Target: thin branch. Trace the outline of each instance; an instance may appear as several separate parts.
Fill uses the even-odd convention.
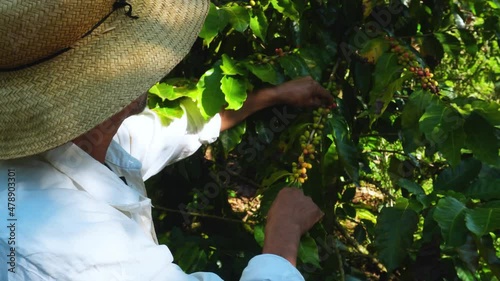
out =
[[[399,151],[391,150],[376,149],[374,149],[376,150],[371,150],[363,151],[363,153],[368,153],[377,152],[388,153],[399,154],[407,157],[408,155],[403,152]]]
[[[384,265],[379,262],[375,257],[371,256],[369,252],[365,247],[360,244],[353,238],[351,236],[346,230],[338,221],[335,217],[333,221],[336,229],[341,232],[342,236],[346,239],[349,244],[354,247],[354,249],[365,256],[373,263],[382,271],[387,272],[387,270]]]
[[[215,219],[230,222],[244,224],[250,225],[250,224],[241,220],[234,219],[221,217],[213,215],[205,214],[194,212],[189,212],[178,210],[168,208],[160,206],[156,204],[154,204],[153,208],[167,212],[180,214],[183,215],[187,215],[197,217],[201,217]]]

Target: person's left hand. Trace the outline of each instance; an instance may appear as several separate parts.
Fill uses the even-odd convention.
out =
[[[322,105],[328,106],[333,104],[334,100],[330,92],[325,89],[311,77],[307,76],[286,82],[274,88],[276,97],[280,103],[286,104],[298,107],[318,107]]]

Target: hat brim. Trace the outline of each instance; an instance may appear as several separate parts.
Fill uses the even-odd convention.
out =
[[[88,36],[81,40],[70,50],[54,58],[23,70],[0,73],[0,159],[12,159],[37,154],[59,146],[81,135],[102,123],[135,100],[169,72],[189,51],[203,25],[209,6],[209,0],[138,0],[129,2],[133,7],[133,14],[140,17],[133,20],[118,9],[106,21]]]

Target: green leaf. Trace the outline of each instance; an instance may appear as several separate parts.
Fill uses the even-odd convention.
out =
[[[248,28],[250,21],[250,16],[249,12],[246,8],[241,6],[236,5],[234,6],[230,6],[221,8],[229,15],[229,22],[235,30],[239,32],[243,32]]]
[[[449,162],[451,166],[455,166],[459,164],[461,159],[461,149],[464,148],[466,135],[462,127],[461,127],[449,133],[446,139],[443,143],[438,145],[440,151],[443,155]]]
[[[450,132],[459,128],[463,125],[464,121],[461,115],[452,107],[448,106],[441,102],[432,104],[426,108],[424,115],[420,118],[419,123],[419,127],[421,131],[425,134],[426,138],[441,147],[447,139]]]
[[[223,74],[228,75],[246,75],[245,71],[238,66],[236,61],[234,60],[226,54],[222,54],[222,64],[220,67],[223,72]]]
[[[477,180],[468,188],[463,193],[473,198],[485,200],[500,199],[500,178],[484,177]]]
[[[331,59],[331,54],[327,52],[324,48],[314,47],[313,45],[308,47],[304,47],[300,48],[298,52],[299,56],[303,59],[307,66],[311,75],[316,81],[320,81],[322,79],[322,75]]]
[[[298,258],[304,263],[306,263],[311,264],[317,268],[321,268],[317,245],[315,240],[310,236],[308,235],[304,235],[301,240],[298,251]]]
[[[495,133],[496,128],[491,125],[481,116],[474,112],[466,120],[464,127],[466,135],[466,144],[468,148],[472,150],[476,158],[494,166],[500,166],[499,147],[499,143]]]
[[[442,235],[447,245],[451,247],[456,247],[460,246],[464,244],[466,240],[467,230],[465,224],[465,214],[467,209],[463,203],[452,197],[446,197],[439,200],[434,212],[433,217],[438,224],[441,230]]]
[[[436,38],[441,42],[446,53],[452,54],[454,57],[458,57],[460,55],[461,47],[460,41],[454,36],[450,34],[446,33],[435,33]]]
[[[423,188],[418,184],[414,182],[407,179],[402,178],[398,180],[398,185],[404,188],[411,193],[417,195],[425,195],[425,192]]]
[[[265,15],[263,10],[259,9],[257,10],[253,10],[253,14],[250,20],[250,27],[254,34],[263,41],[266,42],[267,32],[269,26],[267,18]]]
[[[400,75],[403,68],[402,66],[398,64],[398,55],[394,53],[385,53],[380,56],[377,62],[375,67],[375,71],[373,73],[374,83],[374,87],[373,91],[378,92],[382,91],[388,84],[398,79]]]
[[[434,36],[427,36],[423,38],[422,46],[420,52],[422,57],[432,57],[438,62],[439,62],[443,59],[444,55],[444,51],[443,46],[439,40]]]
[[[473,158],[462,160],[459,165],[455,167],[449,167],[442,171],[437,178],[434,183],[434,190],[450,190],[461,191],[468,187],[472,181],[474,181],[478,175],[480,171],[482,166],[481,162]]]
[[[193,80],[182,78],[171,78],[164,81],[165,84],[172,85],[173,87],[173,92],[169,98],[168,96],[168,99],[173,100],[183,97],[187,97],[191,99],[192,100],[197,100],[199,97],[200,93],[198,90],[197,85]]]
[[[212,41],[219,33],[221,31],[225,28],[229,21],[228,16],[225,11],[221,10],[211,3],[209,12],[206,19],[203,27],[198,36],[204,39],[204,45],[209,45]]]
[[[221,81],[221,90],[225,95],[225,99],[228,104],[226,108],[228,110],[237,110],[241,108],[247,97],[247,89],[245,81],[242,80],[242,78],[235,78],[228,76],[224,76]]]
[[[388,272],[392,272],[401,265],[408,254],[408,250],[413,243],[413,233],[417,230],[418,216],[412,209],[403,209],[384,207],[377,218],[377,223],[375,229],[375,246],[378,252],[378,256],[381,261],[386,267]]]
[[[406,73],[405,75],[392,82],[385,86],[383,90],[378,91],[374,90],[370,93],[371,125],[375,122],[377,118],[383,114],[389,104],[393,99],[394,94],[402,89],[403,83],[408,80],[412,77],[412,73]]]
[[[474,113],[481,115],[484,118],[488,121],[490,125],[499,127],[500,123],[500,104],[497,103],[492,101],[491,102],[480,100],[476,100],[471,103],[472,108],[474,109]]]
[[[300,57],[294,54],[290,54],[290,55],[281,56],[278,60],[286,75],[293,79],[299,77],[301,77],[309,75],[309,70],[307,65],[305,61]]]
[[[475,208],[477,209],[467,210],[465,217],[466,221],[466,225],[469,230],[478,236],[482,236],[492,231],[500,229],[500,208]]]
[[[223,77],[222,71],[218,65],[215,65],[214,67],[203,74],[198,83],[198,88],[201,93],[201,99],[198,105],[200,108],[202,115],[207,119],[211,117],[220,112],[220,111],[226,103],[224,94],[221,89],[221,80]]]
[[[468,51],[466,52],[473,56],[478,52],[478,47],[477,42],[472,33],[471,32],[471,31],[464,29],[459,29],[460,36],[465,46],[465,50]]]
[[[265,178],[262,182],[262,186],[264,187],[268,187],[272,185],[279,180],[285,177],[292,175],[290,171],[284,170],[280,170],[273,172],[269,177]]]
[[[244,121],[229,129],[224,131],[220,133],[219,140],[222,143],[223,151],[226,158],[231,151],[242,141],[242,138],[246,131],[246,122]]]
[[[407,73],[401,77],[402,66],[398,64],[398,59],[396,53],[385,53],[378,59],[373,76],[374,85],[372,90],[370,93],[370,110],[371,124],[373,124],[376,120],[385,110],[393,98],[394,92],[401,90],[404,82],[412,77],[411,73]]]
[[[368,62],[373,63],[377,63],[378,59],[389,49],[389,44],[388,40],[381,38],[375,38],[366,42],[363,47],[359,52],[359,55],[367,60]]]
[[[273,85],[277,85],[283,83],[284,79],[271,64],[267,63],[263,64],[254,64],[251,62],[247,62],[243,64],[247,69],[264,82],[265,82],[269,83]]]
[[[259,224],[254,227],[254,237],[257,243],[262,247],[263,247],[264,243],[265,236],[264,227],[263,225]]]
[[[171,100],[171,101],[175,99],[174,94],[173,86],[165,83],[158,83],[151,87],[149,91],[149,92],[161,98],[163,102],[164,101],[167,100]]]
[[[300,14],[295,5],[294,1],[290,0],[271,0],[271,3],[276,10],[281,13],[285,16],[295,21],[299,21]]]
[[[167,126],[168,125],[175,119],[181,118],[183,116],[184,112],[181,107],[177,106],[173,106],[171,107],[160,107],[154,108],[151,110],[155,111],[160,118],[163,125]]]
[[[335,145],[340,160],[345,170],[348,175],[355,183],[359,183],[359,171],[358,152],[357,148],[352,141],[349,136],[348,128],[346,122],[341,118],[332,118],[330,120],[333,130],[334,143],[331,145]]]

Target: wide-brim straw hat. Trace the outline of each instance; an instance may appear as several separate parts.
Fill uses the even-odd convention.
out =
[[[67,143],[102,123],[131,103],[167,74],[188,53],[202,26],[209,8],[209,0],[129,0],[125,1],[107,0],[1,0],[0,5],[0,159],[11,159],[37,154]]]

